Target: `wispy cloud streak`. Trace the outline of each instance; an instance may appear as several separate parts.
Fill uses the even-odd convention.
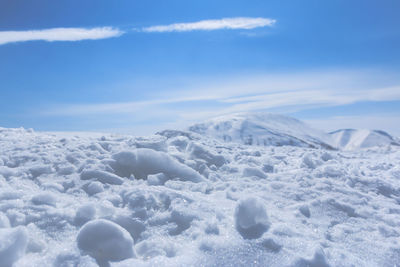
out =
[[[376,77],[370,73],[345,71],[337,72],[291,74],[286,74],[261,77],[252,76],[213,84],[205,84],[195,88],[180,90],[168,90],[168,95],[161,95],[157,98],[153,97],[149,100],[126,102],[72,105],[42,110],[42,115],[61,116],[77,116],[87,114],[131,114],[136,111],[164,109],[174,110],[177,116],[188,118],[193,117],[203,118],[228,113],[265,109],[288,108],[305,109],[315,106],[331,106],[344,105],[362,101],[385,101],[400,100],[400,82],[397,78],[389,84],[382,86],[379,81],[388,78],[386,76]],[[199,104],[206,103],[210,107],[205,110],[196,108],[197,105],[186,105],[189,103]]]
[[[114,37],[118,37],[124,34],[125,32],[117,28],[111,27],[97,27],[95,28],[55,28],[35,30],[17,31],[0,31],[0,45],[18,42],[35,41],[39,41],[39,40],[51,42],[58,41],[70,41],[93,40],[110,38]],[[276,20],[267,18],[258,18],[238,17],[236,18],[227,18],[212,20],[204,20],[196,22],[186,23],[178,23],[167,25],[162,25],[145,27],[140,30],[143,32],[183,32],[200,30],[207,31],[223,29],[252,29],[262,27],[273,26],[276,22]]]
[[[99,27],[95,28],[55,28],[39,30],[17,31],[0,31],[0,45],[17,42],[36,41],[40,40],[52,42],[55,41],[69,41],[92,40],[103,39],[108,38],[117,37],[123,34],[124,32],[116,28],[110,27]]]
[[[303,110],[345,105],[349,105],[359,102],[400,101],[400,80],[395,74],[370,70],[347,70],[329,71],[294,73],[289,73],[240,76],[220,78],[205,82],[199,77],[190,79],[187,84],[179,88],[173,88],[167,87],[163,90],[146,98],[132,99],[134,101],[119,102],[76,104],[57,104],[57,106],[42,106],[38,115],[45,117],[52,117],[91,118],[104,117],[111,118],[109,123],[115,123],[118,119],[121,125],[125,125],[138,123],[137,121],[150,127],[147,133],[166,128],[183,128],[191,123],[200,121],[215,116],[240,112],[257,111],[262,110],[287,114]],[[390,121],[393,122],[397,120],[394,115]],[[383,129],[394,130],[386,125]],[[400,131],[396,125],[396,131]],[[152,122],[157,122],[156,126]]]
[[[234,18],[227,18],[211,20],[204,20],[195,22],[185,23],[177,23],[166,25],[161,25],[153,26],[142,28],[142,31],[147,32],[177,32],[200,31],[208,31],[226,29],[244,29],[246,30],[263,27],[269,27],[273,26],[276,22],[276,20],[268,18],[259,18],[239,17]]]

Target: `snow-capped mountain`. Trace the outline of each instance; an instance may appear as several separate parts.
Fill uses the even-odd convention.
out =
[[[334,143],[335,147],[345,150],[353,150],[372,147],[393,145],[400,146],[400,141],[383,131],[378,130],[354,129],[341,129],[330,133],[333,138]]]
[[[306,124],[294,118],[281,115],[266,113],[240,113],[242,114],[227,115],[214,118],[205,122],[192,125],[189,130],[203,135],[207,135],[222,140],[229,142],[234,142],[249,145],[272,146],[278,146],[289,145],[301,147],[322,148],[332,149],[335,147],[332,139],[330,135],[318,130],[312,128]]]

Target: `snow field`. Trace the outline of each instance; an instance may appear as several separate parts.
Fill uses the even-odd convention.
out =
[[[393,266],[400,262],[400,150],[395,146],[356,151],[333,151],[290,146],[272,147],[250,146],[223,142],[189,132],[167,131],[155,136],[136,138],[130,136],[38,133],[21,129],[0,129],[0,266],[261,266]]]

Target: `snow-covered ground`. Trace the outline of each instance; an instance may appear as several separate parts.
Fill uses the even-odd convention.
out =
[[[0,128],[0,266],[185,266],[398,266],[400,262],[400,147],[392,145],[349,151],[305,147],[302,142],[280,146],[248,145],[220,140],[190,131],[163,131],[157,135],[139,138],[126,135],[39,133],[29,130]],[[296,133],[297,126],[291,129],[290,135],[306,141],[304,132]]]

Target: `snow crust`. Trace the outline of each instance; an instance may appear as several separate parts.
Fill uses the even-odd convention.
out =
[[[352,151],[330,150],[316,145],[282,146],[247,145],[237,142],[229,142],[193,132],[169,130],[153,136],[143,137],[107,134],[89,134],[37,133],[31,130],[0,128],[0,266],[256,266],[397,266],[400,261],[400,148],[395,145],[376,146]]]

